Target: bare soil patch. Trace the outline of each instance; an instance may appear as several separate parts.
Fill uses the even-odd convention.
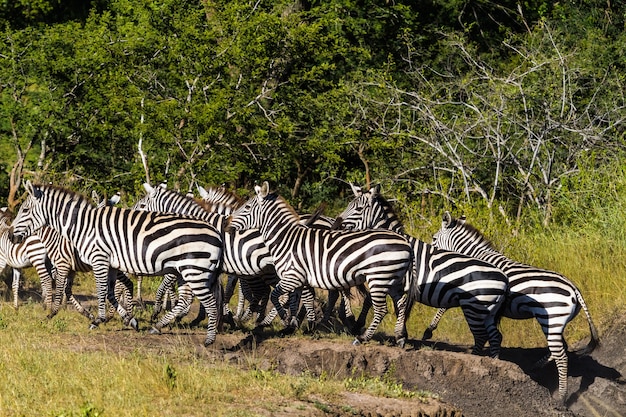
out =
[[[592,355],[580,358],[570,355],[568,410],[560,408],[551,395],[557,388],[556,367],[552,364],[538,370],[531,370],[532,365],[546,353],[546,349],[504,348],[500,360],[468,354],[470,346],[455,346],[442,343],[411,340],[404,349],[391,346],[388,340],[381,339],[356,347],[348,340],[309,336],[282,336],[273,332],[247,333],[227,330],[219,335],[215,344],[207,348],[202,345],[205,335],[203,328],[176,328],[159,335],[149,335],[145,332],[115,331],[100,334],[106,344],[93,343],[94,349],[106,345],[106,349],[123,351],[135,349],[140,346],[166,354],[180,348],[181,343],[188,343],[198,356],[214,361],[223,361],[238,366],[273,371],[296,376],[304,374],[341,378],[360,376],[391,377],[408,389],[428,391],[438,396],[429,400],[384,398],[345,391],[342,404],[321,404],[310,398],[284,407],[273,416],[301,415],[310,416],[444,416],[452,417],[517,416],[626,416],[626,387],[623,375],[626,371],[626,318],[620,318],[604,333],[601,346]]]

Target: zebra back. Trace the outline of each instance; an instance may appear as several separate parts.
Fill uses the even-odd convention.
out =
[[[167,189],[164,185],[153,187],[146,183],[143,184],[146,195],[138,200],[132,207],[133,210],[149,211],[155,212],[181,214],[203,220],[221,230],[223,222],[225,218],[221,213],[209,209],[198,200],[175,191]]]

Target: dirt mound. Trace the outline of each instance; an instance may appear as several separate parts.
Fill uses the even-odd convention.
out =
[[[249,335],[240,340],[234,335],[221,335],[212,351],[229,362],[243,366],[250,363],[250,354],[255,356],[255,366],[292,375],[301,375],[305,373],[343,378],[362,375],[394,378],[406,388],[436,393],[441,401],[434,400],[426,404],[414,401],[373,398],[346,393],[345,400],[350,413],[343,413],[344,407],[326,411],[326,415],[343,415],[402,416],[406,415],[455,416],[615,416],[626,416],[626,386],[622,375],[626,370],[626,358],[624,344],[626,340],[626,318],[614,324],[603,336],[603,344],[592,355],[585,357],[570,356],[568,410],[561,409],[550,394],[557,389],[558,379],[555,364],[550,364],[543,369],[533,370],[532,365],[547,353],[547,349],[528,349],[504,348],[500,360],[468,354],[469,346],[463,347],[414,341],[403,350],[375,341],[362,346],[353,346],[349,341],[290,337],[281,338],[274,335]]]

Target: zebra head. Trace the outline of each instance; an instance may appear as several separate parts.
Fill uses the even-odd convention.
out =
[[[0,207],[0,230],[2,230],[0,233],[4,233],[4,231],[9,230],[11,225],[11,220],[12,218],[10,210],[6,207],[2,207],[1,209]]]
[[[389,202],[380,195],[380,186],[375,186],[365,193],[358,188],[353,187],[355,198],[351,201],[346,209],[338,216],[334,226],[335,229],[339,225],[345,230],[387,229],[399,233],[403,233],[403,227]]]
[[[41,186],[31,184],[31,181],[26,181],[25,185],[28,195],[27,199],[23,202],[16,216],[11,225],[12,228],[11,239],[15,244],[23,241],[47,223],[44,217],[42,206],[42,201],[44,194]]]
[[[208,204],[207,209],[210,211],[225,215],[229,215],[243,205],[244,201],[236,194],[227,190],[225,185],[218,187],[210,187],[207,189],[197,184],[197,189],[202,200]]]
[[[262,224],[262,209],[266,202],[266,198],[270,195],[269,190],[269,184],[266,180],[261,186],[256,185],[255,190],[256,196],[253,197],[232,213],[232,214],[229,218],[229,229],[239,231],[253,229],[260,229]]]
[[[432,241],[432,245],[441,249],[453,251],[458,251],[467,239],[469,229],[464,215],[458,219],[453,218],[447,210],[443,215],[441,228],[433,236]],[[473,232],[476,229],[470,228]]]
[[[163,212],[167,210],[162,210],[159,201],[162,197],[163,193],[163,190],[166,190],[166,185],[162,184],[157,187],[152,187],[149,183],[144,183],[143,185],[146,195],[140,199],[131,207],[133,210],[154,211],[159,211]]]

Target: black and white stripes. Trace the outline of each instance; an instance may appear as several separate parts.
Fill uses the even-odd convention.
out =
[[[580,291],[570,280],[558,273],[513,261],[494,249],[490,242],[474,227],[466,223],[465,219],[454,219],[447,212],[443,219],[441,228],[433,237],[433,244],[439,247],[460,252],[486,261],[498,267],[507,275],[510,284],[510,295],[503,311],[504,316],[514,319],[523,319],[534,318],[538,321],[547,340],[550,353],[536,365],[540,366],[554,359],[557,367],[559,378],[559,398],[565,402],[567,391],[567,378],[568,362],[564,337],[565,327],[578,313],[582,308],[588,322],[591,334],[590,343],[578,354],[589,354],[599,343],[598,334]]]
[[[214,343],[221,311],[221,288],[219,283],[222,255],[222,236],[215,228],[200,220],[173,215],[110,207],[97,208],[82,196],[62,188],[42,185],[33,185],[28,182],[26,186],[29,196],[22,205],[12,225],[15,239],[24,239],[45,225],[52,227],[71,242],[85,262],[92,266],[96,280],[98,303],[98,317],[92,324],[96,325],[105,319],[105,301],[106,297],[116,307],[124,320],[136,328],[136,320],[117,303],[112,291],[109,291],[118,270],[139,275],[159,275],[170,273],[177,275],[181,281],[187,283],[193,293],[205,307],[209,320],[205,344]]]
[[[362,341],[370,340],[387,311],[386,296],[390,295],[394,303],[398,317],[395,332],[397,342],[402,345],[406,336],[405,322],[406,298],[405,275],[411,264],[411,248],[403,237],[389,231],[342,232],[307,228],[299,223],[299,216],[282,197],[269,192],[269,186],[266,181],[262,187],[255,187],[257,195],[233,213],[230,225],[236,230],[259,229],[270,251],[280,280],[272,292],[271,299],[284,321],[288,315],[279,302],[280,294],[289,294],[305,286],[326,289],[345,289],[368,282],[374,310],[374,317],[369,327],[357,340]]]
[[[507,278],[499,269],[488,263],[465,255],[439,249],[408,235],[403,235],[410,244],[414,259],[414,266],[410,275],[407,279],[410,288],[409,313],[414,301],[433,307],[461,307],[474,338],[473,353],[479,353],[489,340],[491,357],[498,357],[502,337],[497,327],[498,314],[503,304],[508,287]],[[390,229],[402,234],[403,227],[392,207],[375,189],[363,194],[360,189],[354,188],[355,198],[337,218],[336,226],[349,230],[368,230]]]

